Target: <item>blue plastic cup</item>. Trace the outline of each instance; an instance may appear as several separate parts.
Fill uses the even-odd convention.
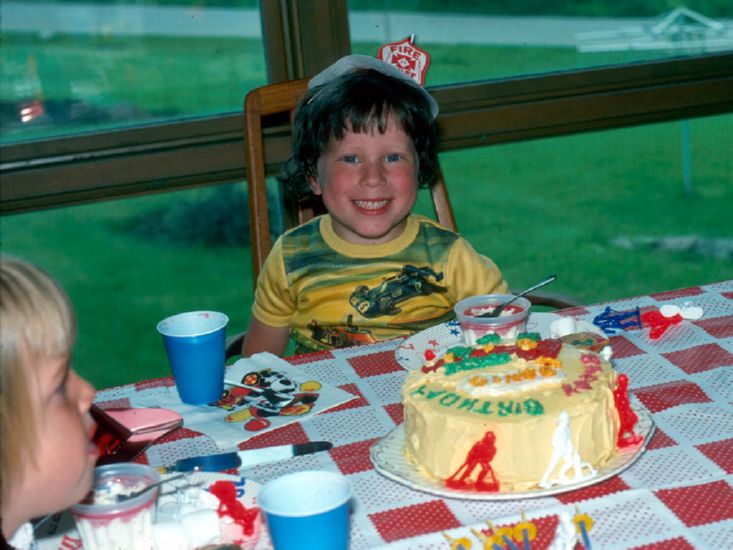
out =
[[[347,550],[349,540],[349,524],[350,504],[352,493],[350,484],[346,477],[338,473],[325,471],[303,471],[283,476],[269,482],[261,489],[257,497],[258,503],[264,514],[275,550],[302,550],[307,549],[330,550]]]
[[[172,372],[181,401],[188,404],[199,405],[212,403],[220,398],[224,387],[225,337],[228,318],[225,314],[211,311],[197,311],[183,313],[169,317],[158,323],[157,330],[162,335]]]

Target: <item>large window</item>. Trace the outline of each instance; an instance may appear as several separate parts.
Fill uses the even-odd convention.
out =
[[[733,115],[727,115],[657,124],[449,152],[441,155],[441,162],[453,201],[459,229],[477,248],[497,261],[513,288],[525,288],[546,275],[557,272],[558,280],[553,286],[588,303],[729,279],[733,257],[733,161],[729,152],[731,141],[725,137],[733,134]]]
[[[432,68],[428,75],[428,85],[438,85],[634,62],[696,55],[733,50],[733,30],[728,23],[733,17],[733,6],[712,0],[687,1],[691,9],[653,0],[603,0],[596,2],[532,2],[515,0],[478,2],[468,1],[448,2],[437,0],[349,0],[350,12],[349,25],[354,52],[374,55],[380,45],[411,37],[432,56]]]
[[[488,31],[492,41],[466,43],[467,28],[488,18],[579,19],[609,20],[650,20],[658,11],[572,15],[549,11],[521,14],[508,9],[527,2],[433,2],[426,0],[282,2],[278,0],[163,0],[24,2],[3,2],[0,93],[2,120],[0,150],[0,230],[2,251],[26,257],[50,269],[69,289],[79,312],[81,333],[76,357],[78,369],[101,387],[167,373],[164,354],[153,324],[166,314],[192,308],[219,308],[231,316],[231,333],[246,328],[252,289],[248,243],[228,235],[246,235],[245,167],[242,146],[241,102],[247,90],[260,83],[309,76],[348,51],[375,54],[377,45],[405,37],[404,21],[433,21],[432,31],[423,26],[410,31],[434,58],[427,84],[440,103],[441,159],[461,229],[478,248],[497,259],[514,286],[529,284],[561,263],[557,289],[590,301],[725,278],[730,260],[705,253],[730,240],[729,209],[733,167],[724,146],[733,130],[733,52],[722,50],[619,53],[580,51],[577,44],[523,44],[498,42],[502,36],[519,36],[519,23]],[[285,126],[274,126],[266,135],[267,163],[274,168],[286,157]],[[463,26],[450,26],[451,16],[438,8],[462,6]],[[695,10],[723,22],[732,15],[706,12],[701,0]],[[658,248],[684,241],[692,245],[681,253]],[[353,24],[357,18],[371,23],[366,35]],[[570,2],[533,2],[537,9]],[[213,228],[213,238],[195,238]],[[486,5],[507,9],[487,13]]]
[[[245,210],[244,185],[236,184],[198,190],[164,193],[141,198],[125,199],[0,217],[2,252],[21,257],[42,266],[59,279],[73,301],[79,324],[79,338],[74,353],[74,364],[78,371],[101,388],[169,373],[162,341],[155,328],[157,322],[170,315],[184,311],[209,309],[223,311],[230,317],[229,335],[244,330],[248,323],[252,290]]]
[[[0,94],[2,109],[0,132],[4,143],[38,138],[132,126],[169,120],[229,113],[240,109],[243,93],[266,80],[259,14],[254,1],[221,2],[213,5],[190,0],[174,2],[80,2],[11,0],[3,3],[0,27],[2,34]]]

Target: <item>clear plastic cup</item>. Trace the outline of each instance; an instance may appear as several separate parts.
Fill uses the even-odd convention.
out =
[[[135,492],[159,481],[161,477],[156,470],[148,466],[134,463],[121,463],[96,467],[93,486],[88,496],[81,502],[70,508],[85,550],[150,550],[153,546],[152,529],[158,492],[158,486],[136,497],[118,501],[117,496]]]
[[[462,328],[464,341],[469,345],[476,345],[478,339],[487,334],[496,333],[502,340],[515,341],[518,334],[525,331],[528,316],[531,303],[527,299],[520,297],[504,308],[498,317],[481,317],[481,315],[492,311],[501,304],[515,296],[510,294],[489,294],[469,297],[455,304],[454,310]]]
[[[203,405],[217,401],[222,395],[224,384],[225,352],[225,339],[228,317],[222,313],[210,311],[184,312],[167,318],[158,323],[157,330],[162,335],[172,372],[181,401],[188,404]]]

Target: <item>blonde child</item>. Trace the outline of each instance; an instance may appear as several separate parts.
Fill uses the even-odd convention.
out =
[[[2,547],[29,548],[34,540],[30,520],[64,509],[82,499],[91,487],[98,450],[92,442],[95,426],[89,412],[95,393],[94,388],[78,376],[70,366],[71,354],[76,334],[75,318],[68,296],[51,277],[39,269],[21,260],[3,255],[0,259],[0,425],[2,440],[0,456],[2,531]]]
[[[490,259],[476,252],[466,240],[428,218],[411,213],[419,188],[431,185],[438,171],[435,121],[438,105],[424,89],[393,66],[373,57],[352,55],[339,60],[310,81],[309,90],[296,111],[294,130],[294,154],[286,169],[286,183],[291,192],[300,189],[321,196],[328,213],[280,236],[264,265],[257,285],[251,320],[242,349],[243,356],[264,350],[281,355],[291,337],[296,343],[296,353],[349,346],[405,336],[453,318],[453,304],[474,294],[506,292],[507,286],[498,268]]]

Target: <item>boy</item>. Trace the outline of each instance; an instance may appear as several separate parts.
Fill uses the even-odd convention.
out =
[[[291,336],[296,341],[296,353],[368,343],[411,334],[453,318],[453,305],[465,297],[478,294],[506,292],[507,286],[494,262],[476,252],[465,239],[425,217],[412,214],[419,186],[427,187],[434,181],[438,168],[435,122],[437,103],[423,88],[392,66],[372,57],[351,55],[343,58],[309,81],[309,90],[296,111],[294,131],[294,155],[286,166],[285,186],[293,193],[306,189],[322,198],[328,213],[285,233],[277,240],[258,279],[252,319],[243,344],[243,356],[266,350],[281,356]]]

